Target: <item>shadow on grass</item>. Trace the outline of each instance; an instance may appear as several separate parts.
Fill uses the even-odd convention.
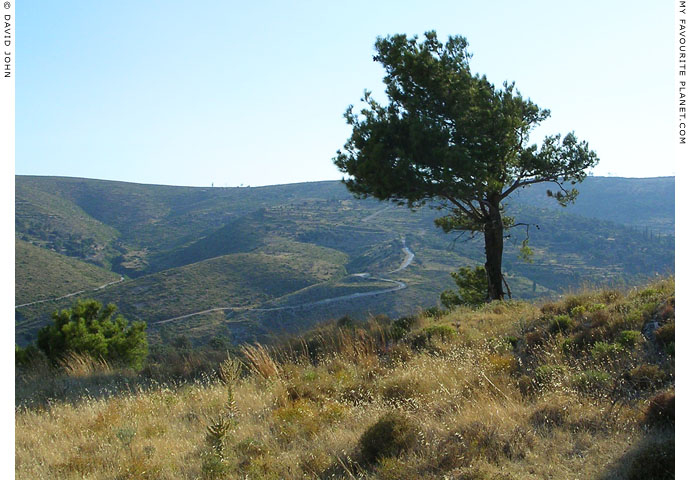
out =
[[[228,356],[228,351],[191,350],[186,352],[172,352],[150,361],[140,373],[130,369],[111,367],[105,364],[82,369],[68,369],[50,366],[45,360],[32,363],[27,367],[15,369],[15,409],[39,409],[46,408],[56,402],[73,404],[88,400],[97,400],[134,394],[164,388],[175,389],[189,384],[210,383],[218,379],[218,366]]]

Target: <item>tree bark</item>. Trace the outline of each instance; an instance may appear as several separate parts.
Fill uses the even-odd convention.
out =
[[[504,296],[503,286],[502,265],[503,239],[503,224],[500,209],[500,195],[496,195],[489,196],[488,218],[484,226],[485,250],[486,259],[485,268],[487,276],[488,286],[487,298],[489,301],[496,300],[503,300]]]

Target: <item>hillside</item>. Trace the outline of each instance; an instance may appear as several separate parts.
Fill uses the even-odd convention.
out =
[[[15,474],[18,479],[48,478],[263,479],[331,478],[404,479],[520,479],[569,478],[642,480],[674,478],[675,384],[674,350],[675,298],[673,279],[666,279],[625,293],[612,289],[583,291],[553,303],[496,302],[477,309],[462,308],[440,315],[421,314],[392,320],[380,315],[361,322],[343,320],[271,346],[243,346],[219,365],[225,351],[193,350],[182,342],[153,357],[139,375],[75,356],[56,372],[38,363],[17,372],[17,392]]]
[[[36,246],[24,241],[15,240],[15,301],[19,305],[37,301],[39,302],[69,294],[78,291],[89,291],[110,283],[118,281],[120,276],[112,272],[91,264]]]
[[[202,188],[144,185],[73,178],[16,177],[17,193],[16,238],[64,258],[88,262],[128,278],[125,282],[80,296],[116,303],[127,318],[148,321],[153,341],[185,333],[198,345],[219,336],[239,341],[269,337],[278,332],[298,332],[328,318],[338,318],[346,314],[361,319],[374,312],[397,316],[436,305],[441,291],[454,287],[449,273],[461,266],[483,262],[483,240],[443,233],[432,222],[440,213],[432,208],[413,210],[372,200],[355,200],[339,182],[322,182],[254,188]],[[656,275],[673,273],[674,237],[652,226],[673,224],[673,196],[653,194],[653,186],[667,190],[673,179],[647,179],[626,204],[623,190],[642,179],[586,179],[574,210],[542,206],[538,191],[524,190],[520,197],[530,196],[523,202],[510,202],[508,212],[530,226],[529,236],[534,255],[530,264],[517,256],[526,228],[516,228],[506,241],[504,263],[515,298],[554,296],[582,285],[636,285]],[[55,309],[68,308],[78,296],[17,308],[16,339],[21,344],[29,342]],[[16,295],[18,305],[44,298],[24,273],[17,274]],[[55,264],[45,283],[45,291],[67,292],[64,269]],[[402,289],[379,295],[353,296],[349,293],[386,291],[385,284],[363,274],[405,284]],[[411,264],[399,270],[404,258],[403,241],[415,256]],[[658,211],[657,222],[644,230],[639,222],[647,222],[654,207]],[[90,280],[75,274],[72,283],[90,285]],[[620,201],[618,210],[600,207]],[[641,220],[630,219],[638,207]],[[35,264],[20,268],[40,272]],[[317,302],[346,296],[347,300]]]
[[[568,206],[568,211],[575,214],[614,222],[625,225],[633,226],[642,231],[646,230],[649,235],[674,233],[675,177],[639,178],[599,177],[588,177],[586,181],[576,186],[580,194],[573,205]],[[516,201],[522,203],[555,210],[561,208],[544,194],[550,186],[535,185],[530,188],[517,191]]]

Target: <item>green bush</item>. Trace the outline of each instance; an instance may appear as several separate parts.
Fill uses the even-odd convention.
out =
[[[369,463],[373,463],[383,458],[397,456],[408,449],[414,444],[415,438],[414,426],[411,420],[402,414],[394,411],[385,414],[366,430],[360,439],[359,443],[363,459]]]
[[[410,332],[413,326],[418,320],[414,317],[402,317],[395,320],[392,324],[390,330],[391,335],[395,340],[399,340],[406,336],[406,334]]]
[[[616,340],[616,343],[628,349],[632,349],[636,347],[640,343],[642,339],[642,335],[639,331],[631,330],[625,330],[620,332]]]
[[[571,329],[573,325],[573,320],[567,315],[557,315],[552,319],[550,323],[549,328],[550,333],[554,334],[560,332],[565,332]]]
[[[664,346],[664,352],[668,355],[669,355],[673,356],[675,353],[675,342],[670,342]]]
[[[462,305],[478,306],[484,304],[487,299],[488,285],[486,272],[484,266],[480,266],[473,269],[469,267],[460,267],[457,272],[450,273],[458,288],[458,293],[448,290],[442,293],[440,298],[441,302],[447,309],[451,309],[457,306]]]
[[[453,337],[456,333],[455,329],[449,325],[433,325],[422,329],[429,339],[437,337],[444,341]]]
[[[439,318],[443,316],[446,312],[445,312],[440,308],[436,306],[435,306],[427,308],[424,312],[424,315],[428,317],[435,318]]]
[[[563,353],[567,355],[575,353],[577,350],[577,345],[572,338],[567,338],[562,342],[561,346],[561,350]]]
[[[117,308],[112,304],[105,306],[94,300],[80,300],[72,308],[53,313],[53,324],[42,328],[38,333],[37,345],[51,361],[57,361],[70,352],[86,354],[94,358],[100,358],[113,363],[122,364],[135,369],[141,369],[148,352],[145,322],[134,322],[130,325],[122,315],[112,318]]]
[[[30,363],[41,355],[41,353],[35,345],[29,345],[26,347],[21,347],[15,344],[15,366],[21,366],[30,364]]]
[[[662,369],[656,365],[644,364],[633,369],[625,375],[625,379],[632,384],[632,386],[638,390],[642,390],[644,391],[651,390],[661,385],[665,382],[667,376]]]
[[[542,387],[542,388],[557,382],[565,376],[565,368],[561,365],[541,365],[534,370],[534,380],[538,386]]]
[[[595,370],[587,370],[574,378],[573,382],[575,387],[580,391],[585,393],[602,394],[610,387],[611,381],[611,376],[606,372]]]
[[[426,333],[422,331],[418,331],[411,335],[406,339],[410,346],[413,350],[418,352],[429,347],[430,345],[430,337]]]
[[[612,344],[605,342],[595,342],[593,346],[590,350],[593,358],[598,361],[611,360],[617,357],[619,353],[623,351],[623,347],[618,344]]]

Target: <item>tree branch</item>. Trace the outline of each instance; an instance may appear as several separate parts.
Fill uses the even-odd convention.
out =
[[[440,195],[447,200],[464,213],[469,217],[472,218],[478,222],[482,222],[482,216],[470,203],[471,210],[465,207],[461,202],[450,196],[445,194]]]

